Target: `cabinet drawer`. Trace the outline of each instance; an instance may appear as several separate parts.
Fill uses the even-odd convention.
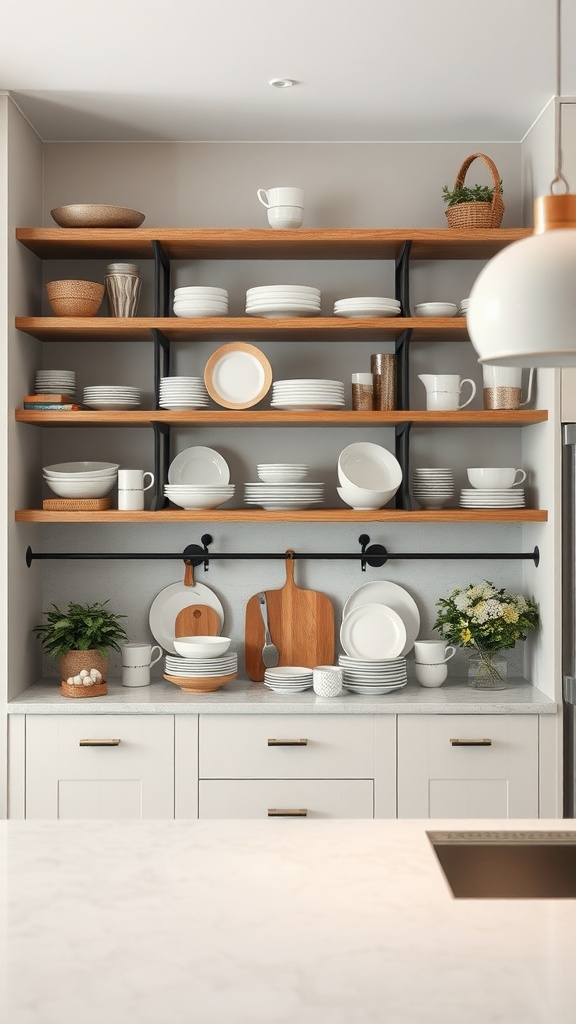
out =
[[[341,780],[202,780],[199,785],[199,818],[286,818],[291,817],[324,818],[372,818],[374,814],[374,784],[370,779]]]
[[[243,716],[236,715],[208,716],[201,715],[199,731],[199,778],[223,779],[238,778],[300,778],[305,779],[374,778],[374,728],[372,716],[284,715],[265,715]],[[394,722],[390,721],[390,742],[394,744]]]

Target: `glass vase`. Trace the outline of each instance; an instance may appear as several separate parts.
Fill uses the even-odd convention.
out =
[[[507,660],[499,651],[474,651],[469,657],[468,676],[468,685],[473,688],[484,690],[502,690],[507,688]]]

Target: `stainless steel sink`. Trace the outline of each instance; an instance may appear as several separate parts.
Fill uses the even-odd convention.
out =
[[[432,831],[427,833],[451,890],[456,898],[528,899],[535,898],[557,899],[576,898],[576,832],[560,831]]]

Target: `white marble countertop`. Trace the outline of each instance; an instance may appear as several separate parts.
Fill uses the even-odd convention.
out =
[[[429,842],[427,829],[471,829],[470,821],[275,821],[58,822],[0,822],[0,942],[7,986],[3,997],[0,979],[0,1016],[9,1024],[375,1024],[573,1024],[575,1017],[576,900],[454,900]],[[576,832],[576,822],[539,821],[474,821],[473,828],[570,830]]]
[[[126,688],[117,681],[109,681],[107,695],[95,698],[77,699],[62,697],[58,683],[37,683],[8,704],[8,712],[15,714],[200,714],[277,714],[282,713],[337,714],[555,714],[558,709],[556,702],[523,680],[510,679],[508,689],[491,693],[470,688],[465,680],[453,678],[437,688],[425,688],[414,682],[389,694],[373,697],[346,692],[334,698],[318,698],[312,690],[289,695],[272,692],[260,683],[253,683],[246,679],[237,679],[216,692],[199,695],[184,692],[176,685],[163,681],[139,688]]]

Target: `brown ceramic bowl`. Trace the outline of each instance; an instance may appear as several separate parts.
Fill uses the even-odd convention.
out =
[[[53,311],[57,316],[80,317],[90,317],[96,315],[102,302],[104,294],[104,285],[100,283],[80,280],[60,280],[46,283],[46,288],[49,301]]]
[[[144,214],[132,209],[109,205],[97,204],[74,204],[51,209],[51,215],[59,226],[71,228],[80,227],[139,227],[145,218]]]

